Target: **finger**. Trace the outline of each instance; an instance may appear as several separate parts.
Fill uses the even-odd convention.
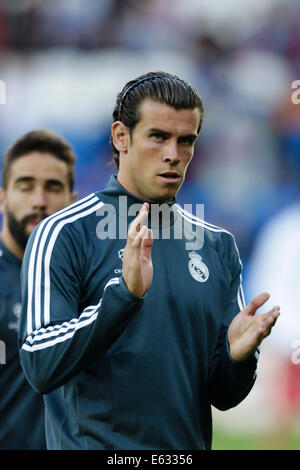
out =
[[[271,319],[268,320],[270,321],[266,324],[265,325],[262,336],[261,340],[265,338],[269,335],[270,335],[271,332],[273,327],[274,327],[275,321]]]
[[[146,236],[147,232],[148,229],[146,225],[143,225],[140,230],[136,233],[134,238],[132,242],[132,247],[136,249],[136,248],[140,248],[143,238]]]
[[[271,310],[265,313],[260,315],[262,319],[263,318],[267,318],[271,315],[273,315],[277,316],[280,311],[280,307],[278,306],[274,306]]]
[[[143,225],[140,231],[137,233],[135,238],[132,243],[132,247],[137,250],[138,254],[140,254],[139,250],[142,246],[146,248],[150,248],[151,250],[153,243],[153,234],[152,230],[147,227],[148,226]]]
[[[267,312],[269,313],[260,316],[262,319],[260,329],[261,333],[260,337],[260,341],[266,337],[270,334],[280,314],[280,312],[278,309],[278,307],[274,307],[271,312]]]
[[[154,235],[152,229],[148,228],[147,231],[146,236],[144,238],[145,240],[149,240],[149,243],[153,244],[151,243],[153,243]]]
[[[255,297],[245,308],[244,310],[245,314],[252,316],[256,313],[257,309],[261,307],[270,297],[269,293],[265,292],[264,292]]]
[[[135,237],[136,233],[139,232],[145,221],[148,215],[149,209],[149,205],[148,203],[144,203],[139,212],[137,216],[132,222],[129,227],[128,234],[133,237]]]
[[[272,327],[274,326],[277,319],[278,318],[274,318],[272,315],[268,317],[264,322],[264,326],[267,328]]]
[[[146,257],[149,261],[151,258],[151,252],[153,244],[153,233],[151,229],[147,229],[147,231],[145,235],[142,240],[141,246],[141,250],[142,256]]]
[[[275,306],[271,311],[261,315],[261,316],[264,321],[273,322],[275,323],[278,318],[280,314],[280,308],[279,306]]]
[[[130,236],[134,238],[135,238],[136,235],[140,230],[143,225],[148,213],[147,212],[145,207],[143,206],[137,216],[132,222],[129,227],[128,234]]]

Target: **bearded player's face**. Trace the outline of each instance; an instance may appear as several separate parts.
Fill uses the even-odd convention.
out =
[[[5,190],[1,189],[1,198],[2,208],[6,224],[11,235],[20,247],[24,249],[29,236],[37,224],[46,217],[60,210],[70,204],[74,201],[74,196],[70,190],[68,175],[68,166],[64,161],[60,160],[50,153],[42,153],[35,151],[20,157],[13,161],[10,168],[7,186]]]

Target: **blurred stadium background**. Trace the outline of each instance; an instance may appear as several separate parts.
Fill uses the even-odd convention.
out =
[[[205,219],[212,223],[224,227],[235,234],[244,267],[244,288],[247,301],[247,272],[256,238],[264,224],[280,210],[298,199],[300,190],[300,107],[291,103],[292,82],[300,78],[300,0],[137,0],[0,0],[0,78],[6,85],[6,105],[0,105],[0,152],[1,158],[17,137],[34,128],[46,127],[65,136],[72,144],[78,157],[76,189],[81,197],[103,187],[114,168],[108,165],[111,154],[109,143],[111,115],[115,97],[126,81],[148,71],[164,70],[177,74],[191,83],[202,96],[206,112],[201,135],[183,187],[177,200],[182,203],[205,203]],[[250,396],[235,410],[220,413],[214,410],[214,449],[262,449],[264,436],[272,425],[273,405],[264,400],[270,363],[275,364],[263,349],[258,380]],[[296,431],[283,448],[300,448],[300,435]]]

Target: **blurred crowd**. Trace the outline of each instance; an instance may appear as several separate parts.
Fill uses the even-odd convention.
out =
[[[207,209],[207,218],[218,225],[223,225],[236,234],[242,257],[246,265],[251,252],[254,238],[261,224],[277,210],[297,197],[300,169],[299,109],[291,103],[291,83],[300,77],[300,5],[297,0],[245,1],[242,8],[237,0],[212,1],[176,0],[169,2],[157,0],[91,0],[87,3],[81,0],[0,0],[0,78],[7,83],[7,109],[1,111],[5,136],[0,135],[0,149],[2,154],[16,135],[31,126],[51,126],[62,131],[73,141],[79,156],[79,163],[88,173],[90,168],[105,168],[103,180],[111,170],[101,163],[109,159],[110,150],[108,143],[110,115],[116,93],[128,78],[148,70],[150,65],[162,69],[171,68],[190,81],[202,96],[206,110],[203,128],[187,180],[190,184],[180,199],[205,202]],[[87,177],[85,182],[80,180],[80,193],[88,192],[95,180]],[[78,135],[77,128],[82,129],[82,135]]]
[[[6,106],[0,106],[0,156],[4,153],[19,135],[33,128],[48,127],[63,134],[72,144],[78,156],[77,187],[80,197],[103,187],[114,168],[109,166],[111,152],[109,142],[111,115],[116,95],[127,80],[151,70],[164,70],[175,73],[190,82],[202,96],[205,109],[204,125],[187,176],[186,183],[177,197],[180,203],[205,203],[205,219],[234,233],[243,260],[246,297],[252,293],[248,281],[255,244],[266,223],[282,210],[297,202],[300,194],[300,106],[292,103],[292,82],[300,78],[300,0],[172,0],[40,0],[0,0],[0,79],[6,83]]]

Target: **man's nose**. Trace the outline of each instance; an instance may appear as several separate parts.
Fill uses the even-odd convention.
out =
[[[45,210],[47,206],[47,201],[46,194],[44,190],[40,188],[36,188],[32,196],[32,208],[35,210]]]
[[[163,158],[165,160],[163,161],[176,162],[180,161],[180,156],[178,148],[178,145],[176,141],[170,141],[166,147],[165,146]]]

